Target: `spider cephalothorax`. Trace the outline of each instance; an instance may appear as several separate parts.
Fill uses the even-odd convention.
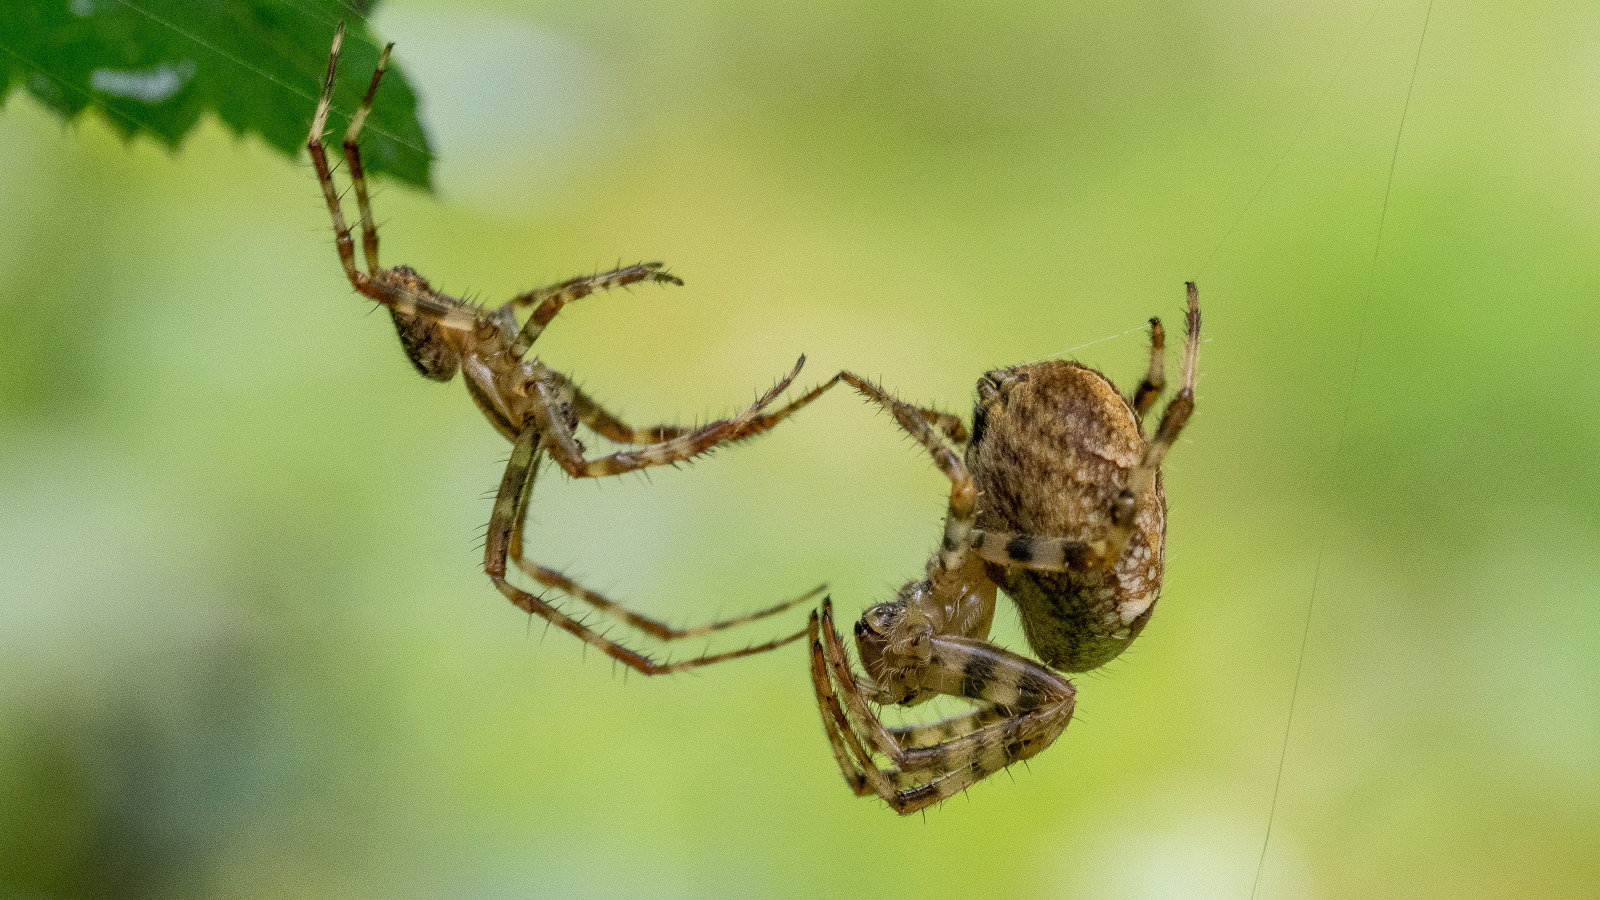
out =
[[[352,117],[341,145],[358,206],[365,270],[358,266],[352,228],[347,224],[323,140],[343,31],[342,24],[335,35],[323,88],[310,129],[308,147],[333,224],[338,255],[352,287],[389,310],[405,352],[420,374],[446,382],[460,372],[472,397],[489,422],[514,445],[493,510],[486,541],[485,570],[498,589],[517,606],[573,634],[618,661],[648,675],[672,672],[772,649],[803,636],[805,632],[739,650],[663,664],[627,648],[506,578],[508,560],[536,583],[574,598],[663,641],[696,637],[779,612],[815,596],[820,589],[757,613],[686,629],[673,628],[632,611],[523,556],[522,526],[538,465],[547,454],[571,477],[594,478],[682,462],[724,444],[766,431],[816,396],[816,392],[772,413],[764,411],[798,375],[804,357],[788,375],[741,414],[696,428],[666,425],[635,429],[604,409],[563,376],[528,353],[542,331],[565,305],[595,292],[646,282],[682,285],[661,263],[644,263],[577,278],[527,292],[492,310],[442,293],[410,266],[381,267],[378,260],[379,243],[357,143],[393,45],[385,47],[361,105]],[[579,425],[615,442],[635,448],[589,459],[575,433]],[[532,309],[519,327],[517,313]]]
[[[1055,360],[990,371],[979,381],[970,442],[953,418],[899,401],[870,382],[848,372],[835,376],[880,405],[929,451],[952,485],[943,539],[923,578],[906,583],[893,600],[870,607],[855,626],[856,647],[865,676],[852,670],[827,598],[810,620],[811,672],[825,727],[842,772],[856,794],[877,794],[903,814],[950,797],[986,776],[1048,747],[1069,723],[1076,689],[1056,671],[1083,672],[1104,664],[1126,648],[1148,621],[1161,590],[1166,514],[1159,466],[1193,411],[1201,318],[1195,286],[1189,283],[1182,381],[1153,435],[1145,436],[1142,419],[1164,386],[1162,325],[1153,318],[1149,372],[1132,397],[1124,397],[1105,375],[1079,363]],[[892,728],[884,726],[872,704],[910,706],[941,694],[965,698],[976,706],[972,712],[929,724]],[[1026,638],[1038,661],[988,643],[998,588],[1019,606]],[[966,443],[964,460],[951,447]]]

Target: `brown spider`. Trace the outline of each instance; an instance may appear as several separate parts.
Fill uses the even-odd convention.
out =
[[[965,461],[935,433],[934,424],[958,445],[965,435],[942,416],[903,403],[861,377],[843,371],[819,391],[843,379],[884,409],[927,449],[952,485],[941,548],[929,561],[925,577],[905,584],[894,600],[869,607],[854,630],[864,676],[852,671],[827,598],[810,618],[811,672],[826,731],[845,780],[858,795],[877,794],[902,815],[941,801],[1014,762],[1030,758],[1049,746],[1068,724],[1074,708],[1075,686],[1051,669],[1081,673],[1115,658],[1143,629],[1159,596],[1164,564],[1165,506],[1160,464],[1193,411],[1200,329],[1197,289],[1189,282],[1182,383],[1151,439],[1144,435],[1143,417],[1164,387],[1164,332],[1159,319],[1152,319],[1150,368],[1132,398],[1124,397],[1103,373],[1072,361],[1047,361],[991,371],[976,383],[978,397]],[[885,726],[870,704],[916,705],[941,693],[973,701],[974,711],[933,723],[893,728]],[[1018,604],[1027,640],[1039,662],[987,642],[999,587]],[[879,768],[877,755],[888,758],[892,768]]]
[[[333,222],[339,259],[353,288],[389,309],[407,356],[424,377],[449,382],[459,370],[474,401],[490,423],[514,445],[489,522],[484,566],[492,582],[515,606],[546,620],[633,669],[649,675],[669,673],[774,649],[804,636],[805,631],[752,647],[662,664],[611,640],[537,596],[506,581],[508,559],[536,582],[588,603],[603,613],[664,641],[692,638],[775,614],[814,597],[822,588],[762,611],[681,630],[634,612],[524,557],[522,528],[541,455],[548,454],[572,478],[596,478],[685,461],[715,447],[766,431],[814,398],[815,393],[773,413],[763,412],[796,378],[805,359],[740,415],[695,428],[667,425],[638,429],[626,424],[579,390],[570,380],[526,353],[545,327],[566,304],[595,292],[645,282],[682,285],[658,263],[645,263],[574,279],[521,294],[493,311],[434,290],[422,276],[408,266],[380,267],[378,241],[357,143],[393,46],[385,47],[365,95],[344,136],[343,149],[359,211],[366,272],[357,267],[353,242],[322,140],[329,113],[343,25],[336,30],[323,88],[310,129],[308,148]],[[574,433],[579,423],[609,440],[639,447],[589,460]],[[514,313],[530,306],[534,311],[519,328]]]

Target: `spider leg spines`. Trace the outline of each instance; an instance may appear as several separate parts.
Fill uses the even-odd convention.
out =
[[[390,42],[382,51],[366,92],[355,114],[351,117],[342,145],[352,183],[356,193],[363,240],[363,253],[369,272],[376,273],[380,268],[378,260],[378,238],[374,218],[371,211],[369,193],[358,145],[359,135],[370,112],[380,80],[386,69],[389,58],[394,45]]]
[[[670,663],[659,663],[620,644],[574,617],[567,615],[540,597],[506,581],[507,561],[514,545],[521,556],[522,523],[525,518],[541,446],[541,436],[537,429],[529,428],[515,442],[492,512],[485,547],[485,570],[498,590],[520,609],[542,618],[632,669],[648,675],[668,674],[772,650],[805,637],[805,630],[761,644],[722,653],[706,655]],[[562,583],[547,585],[561,589],[573,583],[563,578]],[[601,611],[616,613],[602,605]]]
[[[826,586],[819,586],[799,596],[757,611],[688,628],[676,628],[636,612],[619,603],[585,587],[558,571],[538,564],[524,558],[519,533],[513,537],[509,550],[509,558],[519,569],[542,585],[549,587],[589,604],[602,612],[660,640],[671,641],[701,637],[762,619],[791,609],[816,597]]]
[[[639,428],[628,424],[584,393],[567,375],[551,370],[550,377],[555,384],[560,401],[571,406],[578,421],[594,432],[616,443],[627,444],[655,444],[687,436],[695,430],[693,426],[670,425],[663,424]]]
[[[552,457],[572,477],[596,478],[685,461],[728,441],[748,437],[761,430],[751,424],[754,419],[792,384],[803,366],[806,357],[801,356],[793,370],[737,417],[716,421],[683,436],[590,460],[583,457],[566,422],[552,416],[547,444]],[[553,380],[546,377],[537,382],[536,389],[548,409],[558,400],[559,391]]]
[[[938,554],[930,564],[931,574],[940,577],[951,577],[963,567],[975,519],[977,489],[965,464],[937,434],[924,411],[897,399],[870,381],[846,370],[837,376],[848,383],[864,396],[888,410],[902,429],[922,444],[932,457],[935,464],[952,482],[943,537]]]
[[[586,276],[579,276],[559,283],[520,294],[509,302],[514,309],[535,305],[533,312],[523,326],[512,344],[511,352],[516,358],[524,355],[548,325],[564,306],[599,291],[615,289],[646,281],[682,286],[682,279],[665,271],[663,262],[652,262],[617,268],[610,271]]]
[[[971,713],[924,725],[887,729],[860,693],[860,685],[847,660],[831,616],[831,605],[827,602],[811,622],[812,674],[825,726],[847,782],[859,793],[858,783],[863,782],[901,814],[917,811],[955,795],[988,775],[1036,754],[1053,742],[1070,722],[1076,692],[1070,683],[1041,664],[978,640],[942,635],[931,638],[935,650],[929,663],[906,675],[925,689],[969,698],[982,704]],[[895,767],[881,770],[872,757],[874,752],[886,757]]]
[[[344,24],[341,20],[337,25],[323,82],[322,92],[314,115],[307,144],[320,144],[325,128],[330,105],[338,58],[344,33]]]
[[[813,611],[809,620],[811,673],[825,730],[844,778],[854,793],[860,796],[875,793],[882,797],[892,796],[897,789],[887,775],[877,767],[870,752],[865,748],[840,703],[830,672],[829,652],[823,644],[822,628],[817,611]],[[823,612],[830,618],[826,626],[832,632],[830,600],[824,599]]]

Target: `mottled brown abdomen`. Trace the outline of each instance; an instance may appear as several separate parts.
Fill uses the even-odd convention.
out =
[[[1115,499],[1143,455],[1146,444],[1132,408],[1103,374],[1076,362],[1054,360],[991,372],[984,379],[994,390],[982,386],[966,460],[979,490],[977,525],[980,529],[1090,542],[1106,537]],[[1028,642],[1044,662],[1060,670],[1085,672],[1116,657],[1142,629],[1160,592],[1166,510],[1159,476],[1141,499],[1135,532],[1121,558],[1106,571],[1041,572],[988,563],[988,575],[1018,604]]]

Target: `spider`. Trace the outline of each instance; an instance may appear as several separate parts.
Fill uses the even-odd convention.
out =
[[[496,497],[487,533],[484,568],[497,589],[520,609],[544,619],[632,669],[650,675],[670,673],[771,650],[803,637],[806,631],[743,649],[665,663],[629,649],[506,579],[508,560],[540,585],[561,592],[654,637],[667,641],[694,638],[776,614],[816,596],[822,588],[766,609],[682,630],[643,616],[524,556],[522,530],[537,469],[546,453],[572,478],[597,478],[686,461],[715,447],[766,431],[811,400],[805,397],[773,413],[764,412],[798,375],[805,359],[740,415],[694,428],[670,425],[632,428],[579,390],[570,379],[527,354],[543,330],[565,305],[595,292],[648,282],[682,285],[661,263],[644,263],[577,278],[520,294],[493,311],[442,293],[410,266],[380,267],[378,238],[357,143],[394,44],[384,48],[361,104],[350,121],[341,146],[357,201],[366,272],[358,268],[353,239],[323,143],[343,33],[342,22],[336,31],[307,146],[332,220],[338,255],[352,287],[389,310],[405,353],[422,376],[443,382],[462,372],[468,392],[489,422],[514,445]],[[637,448],[589,459],[574,433],[579,424],[614,442]],[[533,311],[519,328],[515,313],[531,307]]]
[[[1052,360],[990,371],[979,380],[970,438],[935,414],[904,403],[858,375],[843,371],[823,388],[842,380],[891,413],[897,424],[925,447],[952,484],[942,542],[921,579],[908,582],[892,600],[868,608],[854,630],[863,675],[852,670],[827,597],[809,619],[811,676],[831,747],[846,781],[857,795],[876,794],[903,815],[951,797],[987,776],[1048,747],[1066,727],[1074,710],[1075,686],[1055,671],[1082,672],[1101,666],[1121,653],[1146,625],[1161,591],[1166,517],[1160,465],[1193,411],[1200,332],[1197,288],[1189,282],[1181,385],[1151,438],[1145,436],[1143,419],[1164,387],[1164,332],[1159,319],[1151,319],[1150,368],[1132,397],[1125,397],[1103,373],[1075,362]],[[965,714],[922,725],[886,728],[872,705],[914,706],[940,694],[966,698],[976,707]],[[988,643],[998,587],[1016,602],[1035,660]],[[965,448],[965,462],[933,428]]]

